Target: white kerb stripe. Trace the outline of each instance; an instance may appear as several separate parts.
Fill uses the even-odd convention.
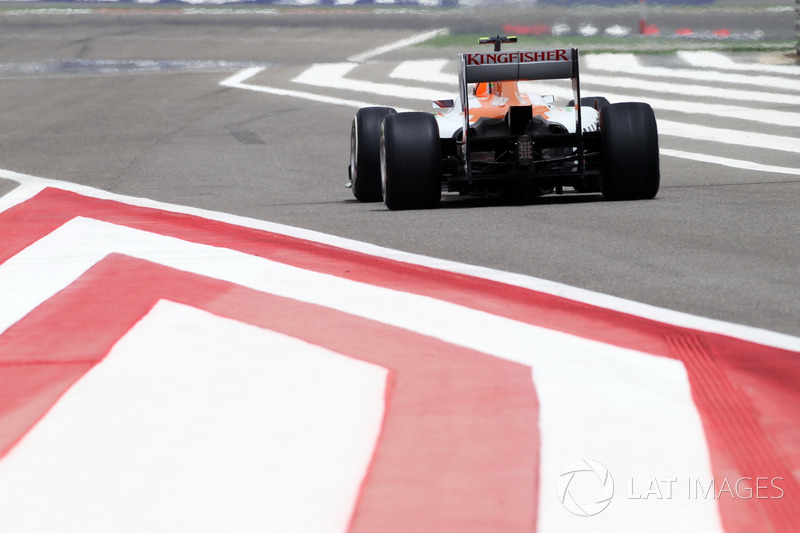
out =
[[[554,472],[564,467],[560,458],[574,450],[606,464],[621,465],[619,470],[643,473],[660,469],[672,472],[690,472],[700,477],[710,472],[707,445],[699,416],[689,394],[684,370],[680,362],[620,348],[523,323],[426,297],[368,285],[339,277],[312,272],[226,249],[202,245],[98,221],[76,218],[0,266],[0,280],[4,280],[10,311],[4,310],[6,320],[23,314],[41,295],[30,295],[25,283],[13,280],[17,276],[25,276],[34,264],[43,280],[54,278],[51,290],[63,285],[111,252],[118,252],[212,278],[225,280],[253,289],[316,304],[391,325],[528,366],[555,381],[544,384],[539,397],[542,406],[540,427],[543,445],[560,453],[543,453],[542,472]],[[653,509],[616,525],[616,531],[673,531],[675,506]],[[695,524],[700,531],[715,532],[717,516],[715,504],[702,506],[688,505],[678,510],[683,524]],[[582,420],[592,412],[592,425],[576,429],[562,420]],[[671,424],[653,414],[654,405],[660,403]],[[564,398],[564,391],[573,390],[572,382],[582,393]],[[549,503],[544,493],[541,502],[544,517]],[[680,439],[675,438],[673,427],[681,427]],[[583,378],[581,369],[591,369]]]
[[[117,343],[105,360],[88,372],[0,463],[0,530],[22,532],[259,531],[345,533],[378,438],[383,416],[386,369],[317,347],[290,337],[169,302],[161,302]]]
[[[163,202],[150,199],[125,196],[82,185],[33,176],[7,170],[0,169],[0,177],[20,182],[22,186],[0,198],[0,212],[28,199],[45,187],[52,187],[81,194],[88,197],[106,199],[146,208],[166,210],[236,225],[308,240],[357,252],[376,257],[477,277],[558,296],[674,325],[722,334],[788,350],[800,351],[800,338],[763,329],[708,318],[654,306],[527,275],[519,274],[427,256],[400,251],[334,235],[262,220]]]

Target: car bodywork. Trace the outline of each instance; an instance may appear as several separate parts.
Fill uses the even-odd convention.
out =
[[[454,107],[437,115],[443,159],[443,176],[446,180],[448,190],[468,194],[495,193],[516,185],[533,192],[544,193],[567,185],[585,189],[598,186],[599,156],[598,110],[581,105],[578,52],[577,48],[513,52],[464,53],[459,58],[459,97]],[[571,78],[574,105],[565,107],[555,106],[552,98],[521,92],[518,81]],[[435,102],[434,105],[446,105],[451,102]]]
[[[561,194],[567,186],[578,192],[601,192],[609,199],[653,198],[659,187],[658,139],[655,118],[650,105],[638,103],[609,104],[606,98],[581,96],[578,49],[502,51],[501,43],[516,42],[516,38],[498,36],[480,40],[495,47],[492,52],[462,53],[458,59],[459,92],[456,99],[433,101],[434,113],[397,113],[391,108],[362,108],[355,116],[351,133],[350,179],[357,199],[364,201],[383,200],[391,210],[437,206],[443,191],[478,196]],[[518,82],[570,78],[574,99],[563,107],[555,105],[553,97],[522,93]]]

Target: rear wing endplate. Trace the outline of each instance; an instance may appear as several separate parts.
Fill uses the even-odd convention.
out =
[[[459,59],[459,83],[462,108],[464,115],[463,144],[468,178],[470,174],[468,153],[469,109],[468,85],[475,83],[507,81],[525,81],[555,79],[571,79],[575,105],[576,131],[578,136],[579,150],[582,150],[582,131],[580,107],[580,90],[578,49],[535,50],[531,51],[498,51],[483,53],[463,53]]]

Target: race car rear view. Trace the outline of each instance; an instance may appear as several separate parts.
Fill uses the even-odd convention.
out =
[[[565,186],[580,192],[600,192],[609,200],[655,198],[660,184],[659,154],[657,126],[652,108],[646,103],[610,103],[603,97],[580,98],[578,49],[564,49],[502,52],[500,43],[517,42],[515,38],[498,36],[481,40],[481,44],[494,44],[494,52],[461,54],[459,58],[459,94],[456,100],[439,100],[432,103],[437,112],[398,112],[388,107],[359,108],[352,123],[349,176],[354,195],[360,202],[383,201],[390,210],[437,207],[443,191],[480,196],[510,195],[515,196],[562,193]],[[574,98],[566,107],[555,106],[553,97],[520,93],[518,81],[571,78]]]

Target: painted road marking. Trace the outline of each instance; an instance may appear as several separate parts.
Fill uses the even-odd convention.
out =
[[[296,82],[321,87],[355,91],[359,89],[370,93],[407,99],[422,99],[433,100],[441,97],[442,91],[420,87],[415,87],[386,83],[371,82],[344,77],[358,65],[352,63],[339,63],[335,64],[316,64],[292,80]],[[684,138],[732,145],[745,146],[796,153],[800,153],[800,146],[796,138],[721,128],[717,128],[660,119],[658,122],[659,134]],[[632,79],[591,76],[583,76],[587,83],[605,84],[627,87],[634,83],[647,90],[657,90],[662,89],[668,92],[667,85],[674,93],[691,94],[691,89],[696,86],[681,87],[670,84],[655,82],[641,83]],[[540,91],[547,93],[560,86],[544,84],[536,86]],[[728,90],[731,94],[745,91]],[[558,95],[564,90],[559,88]],[[702,88],[708,91],[712,88]]]
[[[695,67],[710,69],[748,71],[752,72],[773,73],[791,76],[800,76],[800,66],[792,65],[783,65],[755,64],[734,62],[731,58],[719,52],[701,51],[680,51],[676,53],[682,60]]]
[[[546,365],[550,359],[561,362],[556,366],[576,379],[576,368],[592,369],[578,384],[588,393],[583,400],[568,404],[557,398],[539,398],[556,409],[558,414],[547,419],[558,425],[547,432],[560,454],[575,454],[576,434],[560,432],[558,418],[569,415],[575,421],[583,421],[588,416],[607,430],[591,442],[596,451],[622,464],[630,451],[619,447],[619,435],[628,435],[631,428],[652,425],[651,411],[629,412],[626,399],[634,394],[644,405],[657,403],[659,397],[675,399],[669,403],[673,409],[683,401],[683,408],[674,412],[683,419],[674,421],[686,430],[686,445],[681,453],[670,441],[671,426],[660,426],[666,433],[654,428],[630,441],[653,451],[665,443],[664,453],[680,459],[677,464],[693,465],[694,471],[704,471],[702,456],[691,456],[703,439],[701,430],[692,434],[690,427],[700,428],[689,397],[684,395],[685,385],[683,370],[676,369],[675,380],[662,379],[662,387],[654,387],[653,378],[657,375],[668,376],[671,362],[658,358],[653,359],[654,371],[640,365],[648,356],[619,356],[620,349],[563,333],[510,320],[431,298],[368,285],[343,278],[311,272],[224,249],[218,249],[80,217],[68,222],[24,250],[1,267],[48,263],[58,267],[48,278],[61,278],[58,286],[72,284],[74,273],[82,273],[110,253],[119,253],[211,278],[223,280],[255,290],[327,307],[387,324],[528,366]],[[7,279],[9,307],[28,298],[23,284],[12,272],[0,271],[0,278]],[[621,407],[597,414],[588,398],[617,393],[612,391],[624,391],[625,396],[612,403]],[[22,304],[15,316],[30,313],[31,304]],[[562,462],[557,460],[551,468],[561,468]],[[84,235],[94,236],[88,242]]]
[[[752,108],[734,105],[709,103],[685,100],[676,100],[648,97],[646,102],[656,109],[696,115],[709,115],[782,126],[795,127],[800,123],[800,113],[761,109],[756,112]],[[434,82],[447,83],[453,86],[457,85],[457,75],[441,72],[450,63],[446,60],[423,60],[421,61],[404,61],[393,70],[389,77],[397,79],[417,80],[422,79]],[[535,82],[520,82],[520,88],[531,94],[551,94],[568,100],[573,98],[571,87],[564,84],[560,85]],[[603,95],[612,101],[632,101],[639,97],[602,90]],[[410,97],[413,93],[406,87],[402,90],[390,95],[397,97]],[[592,90],[583,86],[584,93]],[[588,56],[591,65],[591,58],[596,56]],[[336,71],[329,74],[337,75]]]
[[[39,410],[14,415],[34,423],[41,414],[41,385],[50,385],[49,376],[40,373],[91,362],[102,365],[105,355],[141,316],[162,300],[175,301],[242,322],[282,333],[391,370],[385,398],[387,408],[379,444],[359,493],[358,508],[348,531],[392,531],[425,530],[441,519],[460,522],[512,524],[511,530],[530,531],[534,525],[538,455],[530,450],[538,450],[537,403],[529,368],[331,309],[308,304],[120,254],[107,255],[71,285],[34,310],[0,336],[0,380],[22,382],[21,397],[37,402]],[[230,347],[219,356],[227,359],[239,349],[240,337],[225,337]],[[21,404],[18,394],[9,405],[0,401],[0,413]],[[282,402],[286,416],[293,420],[292,403]],[[501,496],[495,502],[485,499],[486,490]],[[271,247],[268,239],[257,244],[262,253]],[[201,255],[194,258],[204,263],[212,259]],[[328,446],[325,440],[317,440],[311,445]],[[458,488],[444,492],[439,484]],[[352,516],[352,507],[339,510]],[[120,457],[123,474],[127,463]],[[24,438],[15,450],[27,445]],[[0,437],[7,436],[5,424]],[[97,237],[88,233],[85,241]]]
[[[495,529],[530,531],[530,519],[538,516],[538,531],[567,530],[573,519],[549,493],[555,482],[552,475],[584,454],[601,453],[622,479],[669,475],[722,476],[746,472],[786,472],[786,495],[800,494],[790,473],[800,460],[792,446],[799,416],[794,410],[800,391],[788,385],[800,381],[800,354],[732,338],[738,333],[781,346],[800,346],[800,339],[650,308],[649,312],[727,332],[727,336],[655,322],[629,313],[644,306],[530,278],[428,259],[298,230],[282,233],[277,225],[117,196],[77,186],[59,184],[6,172],[25,184],[2,200],[1,226],[12,229],[0,247],[0,280],[12,275],[18,283],[6,282],[17,317],[0,336],[0,379],[8,382],[22,371],[50,384],[46,371],[79,367],[79,380],[87,363],[99,364],[116,343],[160,301],[167,300],[283,334],[396,371],[379,443],[349,531],[423,531],[444,520],[460,531],[488,524]],[[673,531],[675,524],[711,531],[744,531],[736,526],[758,520],[787,533],[800,521],[795,495],[756,506],[734,505],[712,499],[638,503],[621,497],[592,526],[594,530]],[[53,293],[29,311],[31,298],[20,284],[59,274],[71,271],[50,289]],[[629,312],[621,313],[528,288],[538,286],[612,303]],[[414,454],[425,452],[419,476],[409,476],[409,453],[423,436],[440,432]],[[511,481],[537,490],[508,500],[484,497],[508,486]],[[440,470],[457,458],[484,453],[478,461],[467,458],[463,467]],[[5,433],[11,406],[0,401]],[[484,423],[516,428],[508,439],[508,429],[485,430]],[[455,500],[438,483],[463,490]],[[535,454],[502,448],[519,442]],[[491,459],[502,460],[497,467],[473,469]],[[79,338],[89,351],[74,349]],[[469,416],[453,416],[469,406]],[[316,320],[299,320],[313,311]]]
[[[253,67],[238,72],[220,82],[221,86],[234,88],[258,92],[280,96],[284,96],[309,100],[317,102],[358,108],[373,105],[366,102],[354,100],[332,97],[318,94],[280,88],[258,85],[243,83],[248,79],[265,70],[267,67]]]
[[[365,52],[351,56],[347,61],[360,63],[395,50],[400,49],[418,44],[449,33],[449,28],[442,28],[425,32],[381,46]]]
[[[293,82],[319,87],[362,92],[397,98],[434,100],[441,98],[441,91],[434,89],[352,79],[346,77],[357,65],[354,60],[363,61],[414,42],[423,42],[443,30],[435,30],[402,40],[350,58],[351,63],[316,64],[294,78]],[[800,152],[795,138],[747,131],[702,126],[661,119],[659,123],[659,134],[717,143],[796,153]],[[649,80],[592,75],[583,75],[583,83],[620,87],[634,86],[661,93],[729,99],[760,101],[792,106],[796,99],[795,95],[757,92],[735,89],[666,83]],[[651,103],[654,108],[689,114],[703,114],[789,127],[797,124],[797,113],[771,110],[755,113],[740,106],[715,103],[708,105],[699,103],[655,98]],[[312,93],[244,83],[262,70],[246,69],[222,81],[220,85],[282,96],[288,96],[319,102],[358,108],[378,104],[338,98]],[[389,76],[394,79],[423,79],[436,83],[457,84],[457,75],[443,73],[442,69],[448,64],[447,60],[402,62]],[[717,62],[725,68],[737,68],[741,67],[727,58],[722,62],[716,53],[692,53],[680,55],[688,63],[709,68],[708,61]],[[549,84],[537,84],[533,91],[570,98],[570,91],[564,86]],[[771,172],[794,175],[796,169],[746,161],[746,168],[769,167]],[[627,72],[636,73],[635,58],[623,56],[619,62],[620,68]],[[733,160],[708,154],[702,161],[730,167]],[[770,69],[768,65],[759,65],[750,70],[785,74],[792,71],[785,68]],[[605,56],[589,61],[608,69],[612,63]],[[663,75],[662,70],[638,66],[640,73]],[[797,90],[796,81],[790,80],[777,85],[792,90]],[[605,93],[611,98],[617,100],[631,100],[628,95]],[[692,71],[677,68],[678,77],[692,77]],[[758,75],[754,78],[735,78],[740,82],[760,82]],[[714,73],[731,82],[730,74]],[[697,78],[704,79],[713,73],[703,72]],[[394,109],[401,112],[411,110],[403,107]],[[697,157],[673,156],[699,160]]]
[[[719,128],[659,119],[658,124],[659,135],[666,135],[701,141],[756,148],[794,153],[800,153],[800,143],[797,142],[797,138],[774,135],[748,131],[734,130],[723,128]]]
[[[756,102],[760,105],[767,104],[796,105],[799,97],[795,94],[778,93],[772,90],[768,92],[714,87],[692,84],[680,84],[661,82],[639,78],[588,74],[580,76],[582,83],[615,87],[629,88],[634,87],[641,90],[657,92],[663,94],[673,94],[694,97],[706,97],[714,99],[715,101],[728,99],[737,101]]]
[[[697,153],[661,148],[660,151],[661,155],[686,159],[720,165],[738,169],[751,170],[756,172],[786,174],[791,175],[800,176],[800,168],[791,168],[760,164],[749,161],[729,158],[720,157]]]
[[[337,236],[271,222],[146,199],[121,196],[77,184],[42,178],[7,170],[0,169],[0,177],[25,184],[0,197],[0,212],[33,198],[49,187],[68,190],[90,198],[99,197],[125,201],[126,205],[167,211],[285,236],[302,241],[321,243],[334,249],[344,249],[371,257],[386,260],[386,265],[405,264],[460,275],[485,279],[503,286],[509,285],[558,298],[563,298],[679,327],[697,329],[705,332],[734,337],[780,349],[800,352],[800,338],[742,325],[738,325],[660,308],[543,279],[404,252]],[[318,261],[303,262],[297,261],[294,265],[311,269]],[[377,283],[386,276],[363,277],[366,282]],[[397,270],[395,276],[405,279],[402,270]],[[5,261],[11,256],[0,254],[0,261]],[[13,235],[7,234],[4,239],[9,244]]]
[[[292,80],[293,82],[318,87],[361,92],[365,92],[380,96],[388,96],[409,99],[435,100],[442,97],[442,91],[423,87],[375,82],[353,79],[345,77],[356,67],[360,65],[356,63],[331,63],[327,64],[314,64]]]
[[[755,74],[742,74],[726,72],[721,72],[716,65],[709,65],[699,69],[645,66],[641,64],[638,57],[633,54],[585,54],[582,58],[588,69],[627,73],[645,76],[690,79],[695,81],[720,82],[733,84],[754,85],[761,87],[767,87],[771,90],[779,90],[800,91],[800,80],[791,77],[771,76]],[[720,53],[713,57],[723,57],[728,61],[719,63],[720,65],[733,63],[730,59]]]
[[[434,59],[432,60],[412,60],[402,61],[390,74],[391,78],[411,80],[425,80],[432,83],[441,83],[455,86],[458,82],[458,75],[444,71],[445,68],[453,62],[447,59]]]
[[[178,304],[161,301],[115,344],[110,353],[71,388],[50,412],[0,464],[0,523],[5,531],[152,531],[169,529],[188,531],[278,531],[304,533],[310,531],[346,531],[382,425],[387,369],[335,353],[285,335]]]

